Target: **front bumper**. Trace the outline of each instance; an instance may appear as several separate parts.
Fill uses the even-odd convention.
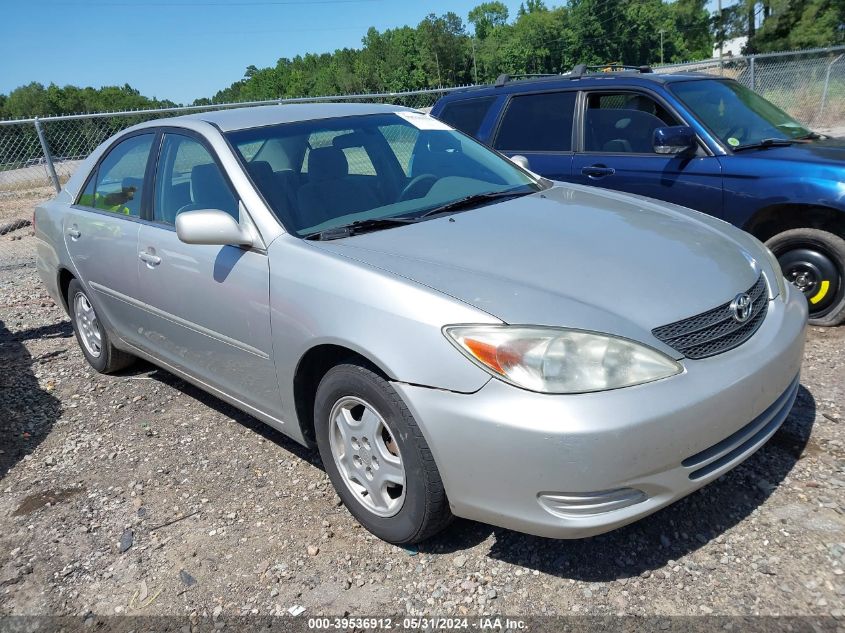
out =
[[[701,361],[685,360],[683,374],[648,384],[606,392],[565,396],[530,393],[493,378],[475,394],[462,394],[399,383],[394,385],[415,416],[434,455],[455,515],[545,537],[578,538],[605,532],[637,520],[698,489],[745,460],[769,439],[786,418],[797,394],[807,315],[805,297],[790,288],[786,299],[773,299],[765,322],[747,342],[728,352]]]

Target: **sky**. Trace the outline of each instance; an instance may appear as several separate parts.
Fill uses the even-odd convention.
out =
[[[188,103],[199,97],[208,97],[241,78],[247,65],[260,67],[273,66],[280,57],[291,57],[309,52],[320,53],[346,47],[361,47],[361,39],[371,25],[381,30],[406,25],[416,25],[429,13],[455,12],[465,20],[468,12],[483,0],[159,0],[0,0],[3,17],[0,26],[0,93],[7,93],[16,87],[34,81],[46,84],[93,86],[129,84],[146,96]],[[505,0],[514,17],[520,0]]]

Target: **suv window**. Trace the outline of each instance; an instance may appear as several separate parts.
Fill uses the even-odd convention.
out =
[[[587,107],[584,122],[584,149],[588,152],[619,153],[653,153],[653,131],[660,127],[677,125],[681,124],[663,106],[647,95],[629,92],[618,93],[595,93],[587,95]]]
[[[574,91],[524,95],[512,98],[504,115],[494,146],[498,150],[509,151],[562,152],[571,151],[572,132],[576,95]]]
[[[87,184],[77,203],[81,205],[133,217],[139,217],[141,208],[141,196],[148,158],[154,137],[153,133],[129,137],[112,148],[100,163],[95,175]]]
[[[476,136],[487,113],[495,98],[492,96],[475,99],[460,100],[447,103],[438,118],[455,128],[473,136]]]
[[[154,213],[154,221],[173,225],[179,213],[192,210],[207,209],[223,210],[239,220],[238,203],[222,173],[209,151],[198,141],[190,137],[177,134],[166,134],[162,147],[156,177]]]

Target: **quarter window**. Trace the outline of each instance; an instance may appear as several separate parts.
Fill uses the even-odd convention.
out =
[[[505,113],[494,147],[499,150],[508,151],[562,152],[571,151],[572,131],[576,97],[575,91],[524,95],[512,98]]]
[[[176,216],[180,213],[191,210],[210,209],[221,210],[240,220],[237,200],[217,164],[208,150],[198,141],[190,137],[177,134],[165,134],[157,172],[154,211],[154,221],[174,225]]]
[[[588,95],[585,119],[584,147],[586,152],[620,153],[653,153],[653,132],[659,127],[679,125],[677,119],[666,110],[663,106],[647,95],[628,92],[621,93],[596,93]]]
[[[455,128],[473,136],[476,136],[487,113],[496,97],[486,97],[482,98],[461,100],[448,103],[438,117],[443,121]]]
[[[100,163],[95,176],[88,183],[79,199],[78,204],[131,217],[140,217],[141,199],[145,172],[154,135],[145,134],[131,137],[115,146]]]

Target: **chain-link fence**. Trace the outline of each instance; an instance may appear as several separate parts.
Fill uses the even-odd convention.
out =
[[[410,92],[328,96],[129,112],[47,117],[13,121],[0,121],[0,212],[4,206],[3,200],[21,198],[46,199],[68,179],[83,158],[102,142],[115,133],[139,122],[205,110],[262,105],[332,101],[389,103],[423,109],[429,108],[443,95],[458,88],[445,88]],[[811,128],[845,135],[845,46],[827,49],[724,58],[656,68],[658,73],[700,72],[731,77],[758,92]]]

